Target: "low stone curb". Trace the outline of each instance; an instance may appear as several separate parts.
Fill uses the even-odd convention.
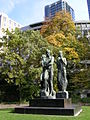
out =
[[[0,104],[0,109],[5,109],[18,107],[25,106],[30,106],[27,104]]]

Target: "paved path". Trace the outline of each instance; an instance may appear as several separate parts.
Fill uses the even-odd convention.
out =
[[[0,104],[0,109],[13,108],[23,106],[30,106],[27,104]]]

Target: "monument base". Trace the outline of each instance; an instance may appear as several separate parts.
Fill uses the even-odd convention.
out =
[[[57,99],[31,99],[29,102],[29,106],[32,107],[59,107],[66,108],[70,107],[71,109],[72,106],[71,99],[66,99],[60,98],[62,99],[59,98]]]
[[[58,115],[71,116],[77,116],[79,113],[80,115],[80,113],[82,110],[80,106],[73,106],[70,108],[65,108],[51,107],[23,107],[15,108],[15,113],[28,114],[38,114],[51,115]]]
[[[15,108],[15,112],[17,113],[30,114],[38,114],[53,115],[62,115],[75,116],[77,115],[82,111],[81,106],[77,105],[72,105],[71,103],[71,99],[62,99],[56,98],[58,99],[34,99],[30,100],[30,102],[28,107],[19,107]]]

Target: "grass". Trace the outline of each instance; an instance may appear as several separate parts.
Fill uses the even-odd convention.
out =
[[[71,117],[67,116],[68,117],[61,116],[47,115],[39,115],[25,114],[17,114],[12,112],[13,109],[10,109],[0,110],[0,120],[90,120],[90,106],[86,106],[82,107],[83,110],[79,116],[75,117]]]

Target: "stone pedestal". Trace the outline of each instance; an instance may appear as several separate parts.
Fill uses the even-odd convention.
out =
[[[72,99],[68,99],[58,98],[56,99],[31,99],[29,103],[29,106],[27,107],[23,107],[15,108],[15,112],[17,113],[30,114],[38,114],[53,115],[64,115],[64,116],[66,115],[71,116],[75,116],[77,115],[82,111],[81,106],[77,105],[72,105],[71,100]]]
[[[56,98],[63,98],[68,99],[69,97],[68,91],[60,91],[56,93]]]
[[[72,107],[71,99],[65,99],[61,98],[63,99],[31,99],[29,102],[29,106],[32,107],[58,107],[67,108]]]

